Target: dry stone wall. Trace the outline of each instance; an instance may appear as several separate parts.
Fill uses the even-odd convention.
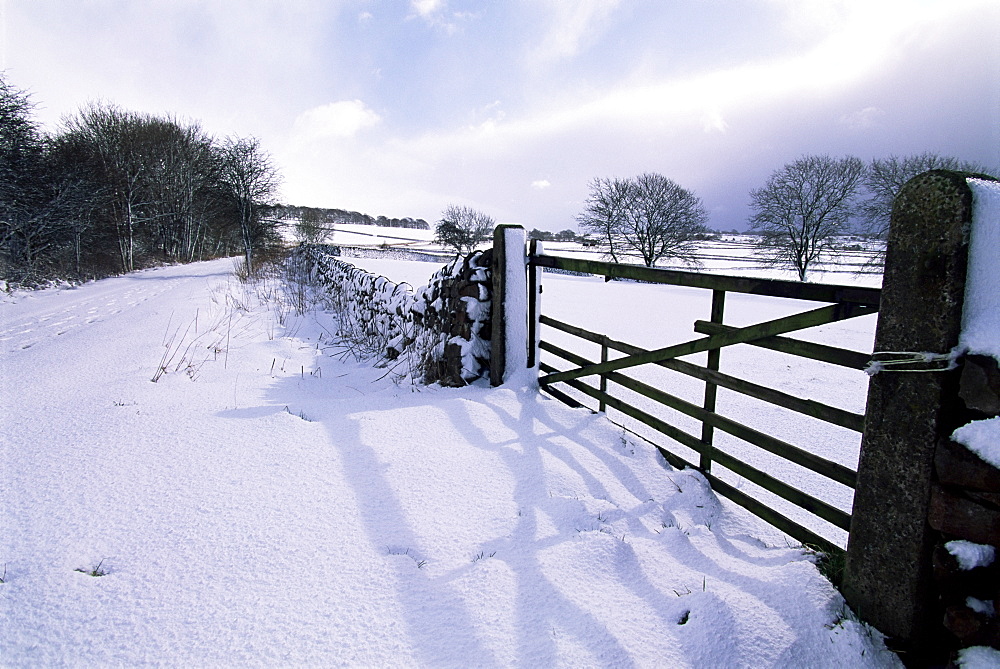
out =
[[[932,486],[928,522],[938,534],[932,560],[936,589],[944,615],[943,624],[959,647],[986,644],[1000,649],[1000,620],[994,607],[1000,604],[1000,563],[993,558],[966,565],[956,555],[955,542],[970,542],[993,556],[1000,547],[1000,470],[960,444],[943,438],[937,445],[934,463],[936,483]],[[963,360],[958,394],[968,417],[979,420],[1000,415],[1000,373],[996,359],[988,356],[970,355]]]
[[[427,285],[414,290],[407,284],[397,284],[386,278],[366,272],[340,259],[335,248],[323,245],[303,245],[294,252],[290,262],[298,263],[312,285],[320,289],[329,308],[338,315],[338,336],[360,357],[407,363],[406,373],[424,383],[438,382],[447,386],[462,386],[489,374],[491,323],[491,250],[476,252],[464,258],[458,257],[434,273]]]

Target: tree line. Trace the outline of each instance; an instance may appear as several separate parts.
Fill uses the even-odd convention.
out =
[[[258,139],[251,137],[213,138],[195,122],[125,110],[110,103],[91,103],[63,121],[57,133],[43,133],[32,118],[33,105],[28,94],[12,86],[0,75],[0,279],[27,285],[53,278],[90,278],[131,271],[161,261],[186,262],[243,253],[248,271],[252,271],[262,256],[281,242],[271,208],[281,178]]]
[[[415,219],[410,217],[392,218],[381,215],[374,216],[364,213],[339,209],[280,204],[275,206],[273,210],[273,215],[276,219],[284,221],[301,221],[323,225],[336,224],[350,224],[400,228],[429,230],[430,226],[426,220],[419,218]]]
[[[827,155],[806,155],[773,172],[763,186],[750,192],[750,230],[758,234],[758,248],[762,257],[775,264],[795,269],[801,281],[806,279],[808,270],[823,256],[834,251],[834,238],[856,230],[879,240],[887,239],[892,203],[902,186],[912,177],[934,168],[980,173],[985,171],[981,166],[930,152],[917,155],[874,159],[868,164],[855,157],[834,158]],[[580,226],[615,263],[625,256],[639,256],[649,268],[665,257],[692,263],[697,241],[706,238],[708,215],[699,197],[659,174],[648,173],[632,178],[599,178],[592,181],[583,212],[576,218]],[[885,259],[881,252],[874,260],[879,264]]]

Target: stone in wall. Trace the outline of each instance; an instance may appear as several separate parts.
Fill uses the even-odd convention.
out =
[[[932,488],[928,524],[942,534],[933,554],[934,580],[944,614],[942,622],[958,647],[985,645],[1000,649],[1000,620],[994,607],[1000,604],[1000,562],[965,570],[944,547],[949,540],[960,539],[995,547],[1000,546],[1000,471],[960,444],[944,438],[937,446],[934,463],[936,482]],[[1000,373],[996,359],[986,356],[971,355],[963,358],[958,395],[971,420],[988,418],[1000,414]]]

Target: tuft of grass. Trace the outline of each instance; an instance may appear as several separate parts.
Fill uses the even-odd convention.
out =
[[[414,561],[418,569],[423,568],[427,563],[427,559],[420,559],[411,553],[409,548],[387,546],[388,555],[396,555],[408,557]]]
[[[287,405],[284,407],[284,411],[289,414],[297,417],[304,421],[309,422],[313,422],[311,419],[307,418],[303,411],[301,410],[297,413],[292,412]]]
[[[107,570],[102,569],[102,565],[106,558],[104,558],[94,567],[89,571],[85,569],[79,568],[73,569],[75,571],[86,574],[93,577],[100,577],[105,575],[108,573]]]
[[[496,555],[496,551],[491,552],[489,555],[486,555],[484,551],[481,552],[474,556],[473,555],[472,562],[475,563],[480,560],[494,557]]]
[[[846,552],[826,552],[821,550],[815,546],[804,544],[803,547],[807,552],[815,556],[815,563],[817,568],[823,576],[839,589],[842,583],[846,564]]]
[[[3,568],[3,573],[1,577],[0,575],[0,584],[5,584],[6,582],[7,570],[7,563],[4,563]]]

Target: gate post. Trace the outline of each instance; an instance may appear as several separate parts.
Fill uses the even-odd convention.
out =
[[[957,369],[920,373],[906,373],[884,368],[871,376],[842,590],[849,604],[862,618],[899,643],[913,659],[926,658],[941,646],[941,615],[933,585],[931,553],[934,539],[928,520],[935,451],[939,441],[961,425]],[[891,352],[949,354],[959,342],[974,197],[963,172],[931,171],[913,178],[901,190],[893,205],[875,347],[875,354]]]
[[[494,229],[492,273],[492,313],[490,379],[491,385],[498,386],[511,379],[514,374],[527,368],[528,335],[527,330],[527,289],[525,231],[521,225],[502,224]]]

